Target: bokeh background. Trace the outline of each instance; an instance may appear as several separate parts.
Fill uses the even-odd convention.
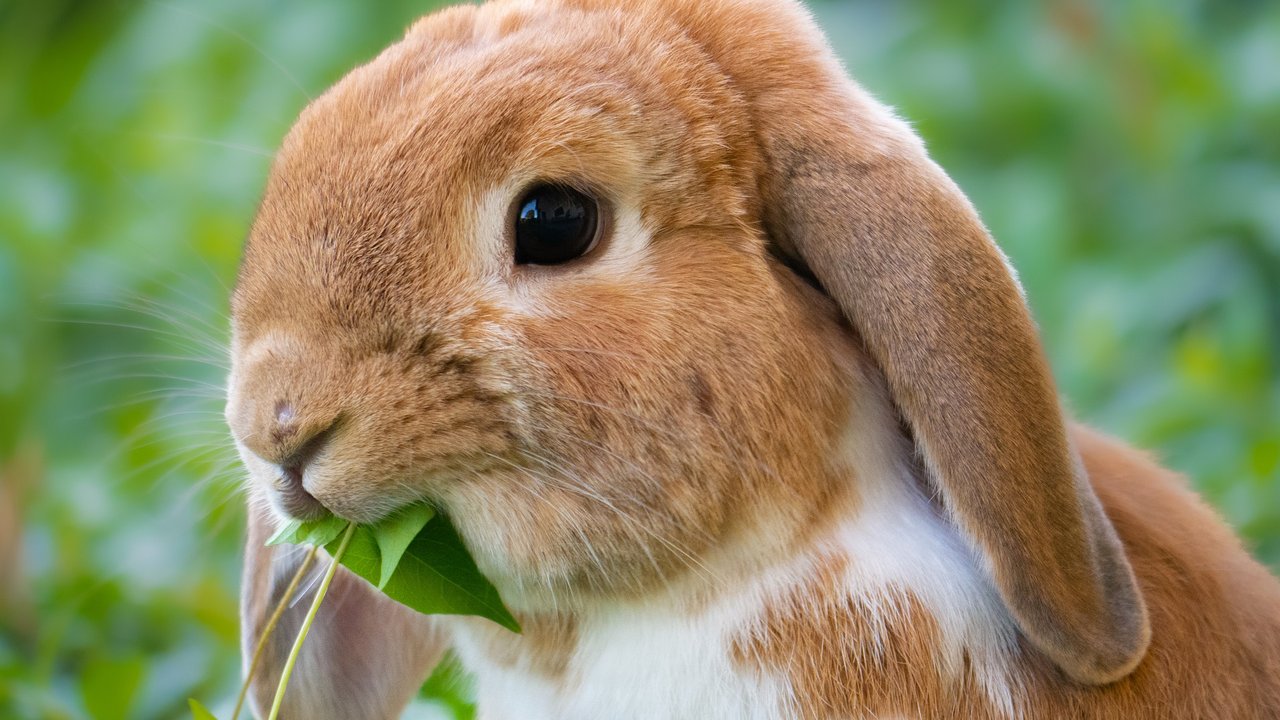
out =
[[[0,12],[0,718],[177,718],[192,695],[225,713],[238,678],[236,600],[243,519],[234,457],[220,419],[228,286],[275,147],[304,103],[394,38],[432,3],[317,0],[128,1],[8,0]],[[946,0],[814,2],[813,6],[854,75],[908,117],[974,202],[1019,269],[1066,398],[1077,416],[1153,451],[1188,475],[1274,569],[1280,559],[1280,3],[1257,0],[1066,0],[957,3]],[[465,681],[438,677],[412,714],[417,717],[465,716]]]

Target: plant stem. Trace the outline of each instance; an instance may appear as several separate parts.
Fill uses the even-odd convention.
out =
[[[281,675],[268,720],[277,720],[288,682],[304,641],[338,568],[339,564],[357,527],[354,523],[349,523],[332,558],[332,562],[328,569],[305,618],[293,645]]]
[[[281,596],[272,614],[265,625],[256,645],[242,685],[236,699],[231,720],[237,720],[240,711],[261,659],[267,641],[271,635],[298,586],[314,560],[318,551],[318,547],[312,546],[306,555]]]

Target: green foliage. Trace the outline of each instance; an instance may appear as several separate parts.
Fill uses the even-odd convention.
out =
[[[188,699],[189,706],[193,720],[218,720],[208,709],[195,699]]]
[[[424,684],[421,691],[422,697],[431,699],[442,706],[456,720],[474,720],[476,713],[473,702],[472,685],[470,677],[462,667],[455,654],[451,650],[444,657]]]
[[[414,505],[406,508],[381,521],[371,529],[380,557],[380,562],[376,581],[370,580],[380,589],[385,588],[400,564],[405,552],[424,527],[435,515],[435,511],[427,505]],[[464,553],[466,548],[461,548]]]
[[[80,691],[90,716],[102,720],[124,720],[128,718],[145,671],[145,664],[142,658],[134,656],[121,659],[111,659],[99,658],[89,663],[82,669],[79,680]]]
[[[503,604],[496,589],[481,573],[447,518],[425,505],[412,505],[375,524],[358,526],[340,563],[400,603],[426,614],[458,614],[485,617],[515,632],[520,630],[518,623]],[[340,535],[348,524],[345,520],[329,516],[313,521],[295,521],[280,529],[266,544],[292,543],[323,546],[333,556]]]
[[[337,0],[88,2],[23,0],[0,4],[0,464],[0,718],[186,718],[189,697],[233,699],[238,676],[236,602],[243,523],[237,464],[220,419],[228,288],[275,147],[300,108],[348,69],[370,57],[435,3]],[[1242,0],[1051,0],[1041,3],[860,0],[813,5],[853,75],[913,121],[937,158],[966,190],[1018,268],[1065,394],[1078,417],[1149,449],[1193,480],[1267,562],[1280,566],[1280,91],[1280,4]],[[445,670],[434,676],[417,717],[466,707],[466,679]]]
[[[914,123],[939,161],[969,195],[1017,268],[1042,332],[1063,392],[1078,418],[1155,452],[1165,464],[1186,473],[1272,566],[1280,564],[1280,135],[1280,9],[1275,3],[1124,0],[1113,2],[1059,0],[1046,3],[1003,3],[963,6],[937,2],[818,5],[821,20],[835,35],[852,73]]]
[[[332,515],[328,515],[320,519],[311,521],[293,520],[282,527],[267,541],[266,545],[271,546],[282,544],[315,545],[321,547],[326,546],[337,539],[350,523],[346,520]]]

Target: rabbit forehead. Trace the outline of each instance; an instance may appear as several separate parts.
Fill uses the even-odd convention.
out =
[[[498,235],[513,195],[535,180],[557,180],[581,185],[633,210],[657,234],[687,226],[742,224],[751,203],[751,144],[744,120],[731,112],[733,91],[695,45],[629,15],[556,9],[533,12],[518,5],[456,9],[421,20],[402,41],[342,80],[306,109],[282,145],[252,233],[238,296],[297,294],[369,316],[386,317],[396,309],[371,302],[404,292],[423,300],[425,291],[464,297],[476,277],[492,278],[510,268],[505,239]]]

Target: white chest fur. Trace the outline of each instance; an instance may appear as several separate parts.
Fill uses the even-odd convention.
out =
[[[786,717],[783,710],[788,704],[786,685],[780,678],[751,677],[735,665],[728,651],[732,628],[742,619],[734,608],[716,608],[697,614],[619,608],[586,621],[579,626],[579,638],[565,678],[554,683],[531,673],[497,666],[468,642],[464,632],[456,641],[464,662],[476,672],[482,719],[487,720],[568,720],[686,718],[690,720],[744,720]]]

